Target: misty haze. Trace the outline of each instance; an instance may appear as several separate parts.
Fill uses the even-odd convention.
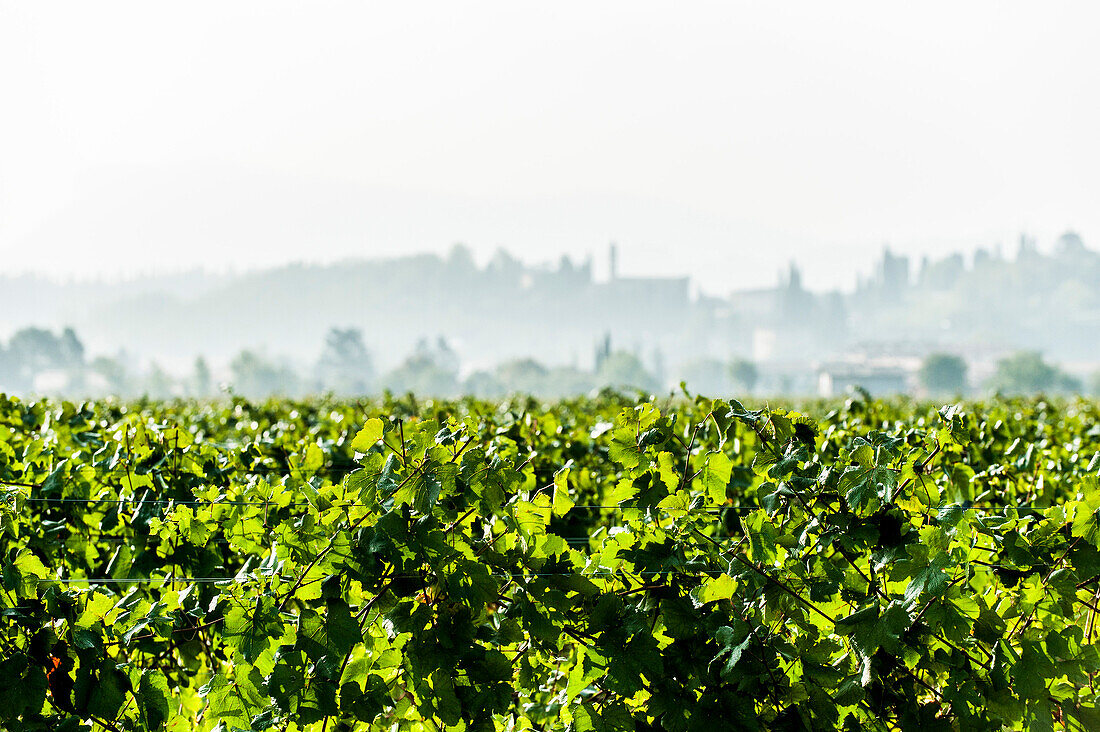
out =
[[[1099,64],[1086,19],[1095,9],[970,6],[903,18],[867,2],[852,12],[866,27],[819,7],[596,10],[578,24],[570,12],[495,4],[467,12],[440,6],[427,15],[395,8],[375,13],[343,3],[321,8],[205,6],[201,13],[128,3],[110,10],[73,5],[56,14],[10,5],[0,26],[0,91],[16,113],[0,116],[0,388],[20,394],[166,396],[413,392],[566,395],[616,385],[667,393],[684,380],[692,390],[720,394],[840,394],[857,384],[876,394],[1090,391],[1097,371],[1097,169],[1100,164]],[[974,33],[993,13],[997,33]]]
[[[621,247],[609,244],[600,262],[566,256],[550,264],[525,264],[502,249],[480,265],[467,247],[456,245],[444,256],[426,254],[382,260],[349,260],[329,265],[296,265],[235,275],[193,273],[110,282],[59,283],[33,276],[4,278],[0,297],[9,334],[0,362],[0,388],[15,392],[88,395],[215,396],[222,387],[244,395],[377,394],[384,390],[439,396],[527,392],[549,397],[582,394],[607,386],[664,392],[685,381],[690,390],[713,394],[790,394],[832,396],[858,385],[874,393],[953,394],[1000,390],[1007,393],[1080,391],[1100,388],[1100,256],[1072,231],[1043,246],[1024,234],[1008,253],[1002,245],[916,261],[885,249],[851,291],[814,292],[806,288],[798,262],[791,262],[771,287],[712,294],[703,291],[687,276],[644,277],[620,275]]]
[[[344,0],[0,2],[0,730],[14,732],[1088,732],[1100,727],[1100,3],[1009,0],[923,3],[691,1],[361,3]]]

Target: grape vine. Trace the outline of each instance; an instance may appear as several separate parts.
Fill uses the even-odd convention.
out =
[[[0,597],[0,727],[12,730],[522,730],[1100,729],[1096,616],[1100,613],[1100,466],[1096,406],[1084,402],[1006,401],[936,408],[866,400],[804,406],[804,413],[696,397],[657,402],[607,395],[546,405],[534,401],[418,403],[409,398],[367,406],[333,402],[69,404],[0,399],[0,484],[3,570]]]

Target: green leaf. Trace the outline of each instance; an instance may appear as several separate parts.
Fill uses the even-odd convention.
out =
[[[36,597],[39,583],[50,578],[50,572],[36,555],[28,550],[22,550],[10,567],[15,571],[17,579],[14,588],[19,597],[30,598]]]
[[[892,498],[893,492],[897,485],[897,474],[886,467],[878,466],[871,462],[865,465],[849,467],[841,476],[840,489],[845,491],[845,497],[850,506],[864,508],[874,501],[887,502]],[[861,451],[870,451],[870,446],[865,446]]]
[[[568,465],[555,473],[554,480],[554,491],[552,508],[554,516],[560,517],[565,515],[574,507],[575,503],[571,498],[569,492],[568,478],[570,470]]]
[[[266,692],[279,708],[285,712],[290,713],[295,713],[301,700],[301,692],[307,687],[307,676],[305,670],[305,657],[301,651],[295,651],[288,653],[280,652],[279,656],[266,684]],[[222,679],[218,684],[228,684],[226,680]]]
[[[470,561],[462,561],[456,564],[454,571],[447,578],[448,595],[453,599],[479,611],[487,604],[497,599],[499,586],[497,579],[491,576],[489,568],[482,563]]]
[[[657,504],[658,508],[665,510],[674,518],[681,518],[689,513],[691,499],[689,494],[685,491],[678,491],[665,497]]]
[[[47,687],[47,677],[42,667],[30,664],[26,657],[12,656],[0,660],[0,720],[16,721],[24,712],[37,712],[45,702]]]
[[[750,626],[743,621],[737,620],[734,627],[728,626],[720,627],[716,633],[715,638],[720,648],[719,653],[711,660],[711,665],[724,659],[720,672],[722,678],[728,678],[736,668],[745,650],[747,650],[752,641],[753,637]]]
[[[223,638],[240,653],[244,660],[253,664],[261,653],[271,645],[272,641],[282,635],[284,624],[277,608],[275,599],[268,595],[262,595],[244,605],[237,605],[226,614],[223,633]]]
[[[914,573],[905,591],[905,599],[915,601],[926,596],[937,596],[943,593],[947,586],[949,578],[943,569],[951,564],[950,557],[945,554],[939,554],[931,563]]]
[[[450,726],[457,725],[461,718],[462,706],[456,694],[452,680],[447,672],[443,670],[433,671],[430,678],[430,689],[427,684],[423,684],[418,687],[418,694],[422,700],[422,709],[426,708],[428,715],[436,717],[446,725]]]
[[[1055,673],[1055,666],[1038,643],[1033,641],[1025,640],[1022,644],[1022,651],[1019,659],[1012,669],[1011,673],[1016,692],[1023,700],[1045,700],[1047,695],[1047,682]]]
[[[164,726],[170,717],[171,694],[166,677],[160,670],[143,670],[140,680],[138,699],[142,715],[148,730],[157,730]]]
[[[703,467],[699,475],[711,505],[719,505],[726,502],[726,489],[731,477],[732,462],[723,452],[709,452],[707,456]]]
[[[661,678],[663,667],[662,658],[652,635],[637,633],[621,649],[617,648],[615,653],[609,660],[606,686],[613,691],[626,697],[632,696],[644,688],[643,677],[653,682]]]
[[[635,484],[634,480],[630,478],[623,478],[616,483],[614,487],[608,495],[607,502],[612,505],[624,503],[633,499],[638,494],[638,488]]]
[[[630,427],[622,427],[615,430],[612,434],[612,439],[609,445],[609,455],[612,460],[628,470],[632,470],[641,464],[643,452],[637,445],[634,429]]]
[[[878,605],[874,604],[836,621],[835,626],[837,634],[848,636],[853,647],[857,649],[864,659],[870,659],[880,647],[892,652],[898,651],[900,635],[911,626],[912,622],[906,607],[896,602],[892,602],[881,613]]]
[[[574,722],[568,727],[569,732],[633,732],[637,726],[628,709],[621,703],[609,703],[602,705],[599,710],[592,703],[584,702],[572,707],[570,711]]]
[[[335,652],[341,656],[347,655],[356,644],[362,641],[362,636],[358,622],[352,617],[349,606],[341,599],[330,599],[327,603],[325,622],[327,635]]]
[[[89,713],[102,718],[111,719],[116,717],[126,700],[126,693],[130,686],[129,681],[125,674],[113,667],[102,667],[97,674],[96,682],[92,688],[87,707]]]
[[[699,587],[692,591],[692,596],[699,605],[732,598],[736,589],[736,581],[725,573],[714,578],[709,578]]]
[[[531,501],[517,501],[514,507],[514,514],[517,525],[521,533],[525,538],[530,539],[535,536],[545,534],[551,518],[552,511],[549,497],[544,494],[539,494]]]
[[[243,667],[234,671],[232,680],[222,673],[216,674],[208,683],[199,689],[199,694],[206,699],[207,705],[204,715],[205,720],[227,722],[240,729],[249,729],[251,717],[258,712],[265,701],[260,695],[254,684],[254,669]]]
[[[399,504],[408,504],[421,513],[429,513],[442,494],[452,492],[455,485],[455,478],[458,472],[458,466],[453,463],[441,463],[434,461],[428,461],[426,465],[410,480],[394,494],[395,502]]]
[[[353,439],[350,447],[357,452],[362,453],[368,452],[383,436],[383,423],[381,419],[377,418],[371,418],[365,422],[363,428],[359,430]]]
[[[365,690],[358,682],[348,682],[341,685],[339,697],[340,711],[364,722],[372,722],[382,713],[387,697],[388,688],[383,679],[376,674],[368,674],[366,678]]]

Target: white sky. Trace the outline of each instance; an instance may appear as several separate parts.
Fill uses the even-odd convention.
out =
[[[483,258],[500,245],[533,262],[592,252],[602,266],[607,241],[619,241],[623,272],[692,274],[709,291],[769,284],[789,259],[802,261],[811,287],[849,286],[885,245],[917,255],[1001,244],[1011,253],[1021,229],[1047,243],[1069,227],[1100,249],[1100,4],[1093,2],[781,2],[481,2],[192,2],[0,2],[0,269],[81,277],[202,267],[219,270],[446,249],[462,240]]]

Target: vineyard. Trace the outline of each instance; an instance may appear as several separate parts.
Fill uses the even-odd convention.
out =
[[[1100,628],[1100,407],[1084,401],[1001,400],[945,407],[865,398],[801,405],[799,412],[696,397],[643,401],[609,393],[548,404],[533,400],[418,402],[410,397],[373,402],[28,402],[0,397],[0,729],[30,730],[426,730],[880,730],[1100,729]]]

